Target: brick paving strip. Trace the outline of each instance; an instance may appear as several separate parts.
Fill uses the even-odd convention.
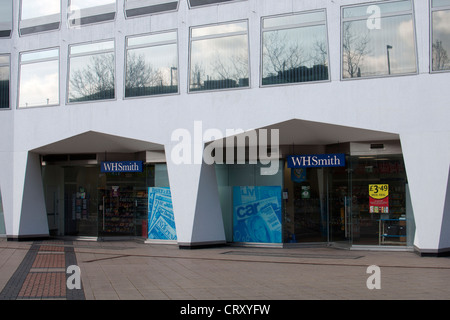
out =
[[[83,288],[79,289],[68,289],[66,283],[68,278],[72,274],[65,274],[68,266],[77,264],[74,249],[70,241],[35,241],[32,245],[21,263],[0,294],[0,300],[44,299],[79,300],[85,300]]]

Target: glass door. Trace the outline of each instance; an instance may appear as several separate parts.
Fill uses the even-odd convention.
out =
[[[358,229],[355,225],[356,218],[354,219],[352,190],[351,183],[351,169],[342,167],[336,168],[328,168],[327,181],[328,193],[327,191],[328,217],[328,226],[329,230],[328,235],[328,242],[340,243],[343,244],[350,245],[352,241],[354,232]]]

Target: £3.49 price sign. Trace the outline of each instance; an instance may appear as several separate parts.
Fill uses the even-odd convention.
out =
[[[370,213],[389,213],[389,184],[370,184],[369,187],[369,201]]]

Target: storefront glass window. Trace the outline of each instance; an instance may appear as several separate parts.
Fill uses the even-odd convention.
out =
[[[434,0],[431,2],[432,6],[431,10],[432,28],[432,42],[431,46],[432,50],[432,71],[446,71],[450,70],[450,59],[449,55],[450,49],[450,26],[447,24],[450,19],[450,0]]]
[[[414,223],[410,208],[408,208],[406,175],[402,155],[366,156],[352,156],[346,155],[346,166],[290,168],[286,164],[284,176],[285,208],[285,217],[283,226],[285,243],[333,243],[347,246],[351,245],[390,246],[409,246],[413,243],[414,229]]]
[[[262,49],[263,53],[262,60],[262,85],[266,85],[301,82],[328,80],[328,44],[326,22],[326,12],[323,10],[316,12],[304,13],[285,16],[263,18],[263,24]]]
[[[0,0],[0,38],[8,38],[11,36],[12,24],[12,18],[13,14],[12,9],[13,1],[11,0]]]
[[[178,8],[179,0],[125,0],[125,14],[127,18],[136,17],[144,15],[156,14],[165,12],[176,11]]]
[[[263,165],[259,164],[245,164],[227,165],[216,165],[216,172],[226,237],[227,242],[250,243],[258,243],[281,244],[283,240],[282,236],[283,202],[282,198],[283,170],[279,170],[277,174],[269,176],[264,176],[260,175]],[[278,167],[282,168],[281,161]]]
[[[71,46],[69,49],[69,73],[68,96],[68,103],[102,100],[115,98],[115,53],[114,51],[115,45],[113,40],[102,42]]]
[[[123,172],[102,173],[99,165],[73,166],[69,164],[51,164],[58,156],[43,157],[46,161],[42,173],[49,228],[51,235],[59,235],[108,238],[113,237],[140,237],[147,238],[149,229],[154,231],[153,236],[155,238],[163,223],[168,220],[166,214],[163,222],[160,216],[161,210],[166,210],[165,215],[171,207],[170,191],[166,166],[162,164],[152,165],[143,165],[142,172],[127,173]],[[171,235],[176,237],[174,221],[169,221],[172,231]],[[156,199],[149,199],[149,193],[157,194]],[[156,210],[151,210],[150,203]]]
[[[412,0],[400,1],[377,2],[369,5],[346,7],[342,8],[342,75],[343,79],[385,76],[405,74],[413,74],[417,72],[416,47]]]
[[[25,35],[34,33],[59,29],[61,17],[60,13],[61,11],[61,0],[49,0],[44,2],[32,0],[21,0],[20,25],[20,34]]]
[[[353,245],[408,245],[407,237],[412,236],[412,233],[408,233],[407,229],[410,218],[407,214],[407,187],[406,174],[402,156],[366,156],[352,157],[351,161],[352,171],[352,178],[351,182],[352,190],[352,201],[351,206],[352,214],[352,223]]]
[[[41,51],[29,52],[20,54],[20,72],[19,95],[19,108],[26,108],[40,106],[50,106],[59,105],[59,48]]]
[[[94,1],[86,0],[69,0],[68,15],[68,22],[70,27],[78,27],[84,25],[95,23],[105,22],[110,21],[115,19],[116,13],[116,0],[98,0]]]
[[[178,65],[177,42],[177,31],[172,32],[133,37],[127,38],[127,61],[126,68],[125,97],[131,97],[155,95],[174,93],[178,93]]]
[[[0,55],[0,108],[9,108],[10,86],[9,84],[10,80],[10,56],[8,55]]]
[[[249,59],[248,36],[248,26],[247,21],[203,27],[196,27],[191,29],[190,78],[190,92],[198,91],[227,89],[236,88],[249,87]]]

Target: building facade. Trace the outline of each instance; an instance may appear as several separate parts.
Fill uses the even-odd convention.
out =
[[[424,255],[442,255],[450,253],[450,204],[449,181],[450,155],[449,97],[450,65],[450,0],[335,1],[263,0],[106,0],[90,1],[76,0],[22,1],[0,0],[0,128],[3,138],[0,145],[0,233],[12,240],[65,236],[93,239],[114,239],[118,237],[141,237],[152,243],[176,243],[181,249],[229,243],[244,245],[283,246],[318,244],[342,246],[354,249],[413,250]]]

